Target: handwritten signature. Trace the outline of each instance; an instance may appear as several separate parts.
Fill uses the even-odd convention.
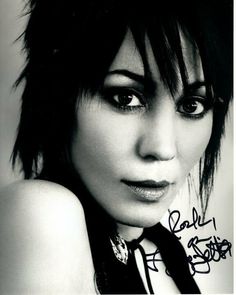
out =
[[[227,240],[214,235],[204,238],[200,238],[196,235],[190,239],[187,245],[187,248],[194,252],[192,255],[188,255],[188,261],[190,265],[190,269],[193,276],[197,273],[205,274],[210,272],[210,261],[218,262],[223,259],[227,259],[227,255],[232,256],[231,252],[232,244]],[[181,221],[181,215],[179,211],[175,210],[170,213],[168,221],[169,225],[170,231],[177,236],[178,239],[182,239],[180,233],[184,230],[192,228],[196,230],[201,227],[206,226],[211,224],[216,232],[217,231],[216,222],[215,218],[213,217],[203,222],[202,216],[198,214],[198,212],[194,206],[192,209],[192,221],[187,220]]]
[[[187,247],[190,248],[194,251],[194,255],[188,255],[188,262],[189,262],[192,275],[194,275],[197,273],[206,274],[210,272],[210,261],[218,262],[222,259],[226,259],[228,254],[232,257],[231,250],[232,244],[225,239],[221,240],[219,237],[213,236],[207,237],[209,238],[200,239],[196,236],[189,240]]]
[[[208,237],[204,238],[200,238],[196,235],[190,239],[187,244],[187,248],[194,254],[187,256],[188,262],[190,266],[190,271],[193,277],[196,273],[201,274],[206,274],[210,272],[211,268],[210,262],[218,262],[232,255],[231,251],[232,245],[228,240],[222,239],[216,235],[212,235]],[[215,218],[208,219],[207,221],[203,221],[202,216],[198,214],[197,210],[193,206],[192,211],[192,221],[187,220],[181,221],[181,213],[177,210],[171,211],[169,217],[168,222],[170,230],[180,241],[181,237],[180,233],[184,230],[192,228],[196,230],[204,226],[211,225],[213,226],[214,231],[217,231],[216,222]],[[148,267],[154,271],[158,271],[158,266],[155,264],[163,260],[159,256],[160,254],[158,249],[155,253],[147,254],[147,262],[149,262]],[[167,275],[168,273],[167,269],[166,271]]]
[[[170,213],[168,221],[170,230],[173,233],[179,238],[177,239],[181,239],[181,236],[177,236],[176,234],[184,230],[184,229],[188,229],[193,227],[195,229],[199,229],[197,228],[205,226],[208,224],[212,223],[215,230],[216,230],[216,222],[214,217],[204,222],[203,223],[202,218],[198,213],[195,207],[193,207],[192,210],[192,221],[185,220],[181,222],[180,223],[180,218],[181,216],[180,211],[176,210],[175,210]]]

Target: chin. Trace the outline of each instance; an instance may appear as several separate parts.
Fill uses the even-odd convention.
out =
[[[147,228],[151,227],[155,225],[159,222],[160,222],[161,218],[163,217],[165,212],[161,215],[157,214],[158,215],[150,216],[141,216],[133,217],[132,219],[128,218],[120,220],[116,220],[125,225],[127,225],[132,227]]]

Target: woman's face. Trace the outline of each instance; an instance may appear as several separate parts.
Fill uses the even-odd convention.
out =
[[[78,107],[77,126],[72,145],[72,158],[75,168],[93,197],[118,223],[140,227],[148,227],[157,223],[161,218],[170,205],[194,164],[200,159],[210,139],[212,127],[212,112],[210,108],[210,99],[206,95],[206,90],[200,60],[188,42],[182,37],[184,57],[189,78],[188,88],[184,95],[182,84],[179,83],[177,91],[173,98],[161,80],[158,67],[154,60],[153,51],[147,38],[146,45],[151,74],[148,82],[144,76],[144,66],[140,55],[135,45],[132,35],[128,32],[107,74],[101,91],[92,97],[85,97],[81,99]]]

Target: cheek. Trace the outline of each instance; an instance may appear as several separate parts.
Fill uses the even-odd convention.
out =
[[[178,148],[179,160],[187,174],[200,159],[204,153],[210,139],[212,131],[212,112],[209,112],[204,118],[199,120],[183,123],[183,122],[179,123],[178,127],[181,132],[178,132]]]
[[[116,113],[114,113],[106,109],[103,105],[99,105],[92,101],[91,105],[81,107],[78,111],[78,116],[77,129],[72,147],[72,157],[74,162],[79,170],[89,170],[98,173],[105,173],[109,174],[111,169],[119,173],[119,163],[121,162],[126,163],[125,159],[128,154],[132,153],[134,138],[137,132],[137,124],[132,124],[132,120],[129,118]]]

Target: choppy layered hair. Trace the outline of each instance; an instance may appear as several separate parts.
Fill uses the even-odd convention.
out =
[[[177,72],[180,72],[183,86],[187,84],[188,78],[185,66],[180,36],[180,30],[184,33],[189,42],[195,46],[201,58],[205,80],[207,84],[208,94],[214,96],[213,121],[213,127],[210,141],[203,156],[200,161],[199,170],[200,196],[203,212],[206,210],[220,153],[220,144],[224,129],[225,118],[232,93],[232,53],[233,4],[231,0],[147,0],[143,1],[123,0],[29,0],[27,7],[28,22],[22,37],[24,41],[24,50],[26,54],[26,64],[16,84],[24,82],[21,115],[17,136],[13,151],[12,158],[13,166],[19,159],[26,179],[37,177],[42,177],[53,180],[60,174],[73,173],[69,152],[76,119],[76,106],[81,93],[86,90],[95,93],[103,81],[106,74],[123,40],[128,28],[131,30],[145,66],[145,74],[149,74],[145,45],[145,34],[149,37],[162,80],[168,89],[173,93],[177,84]]]

